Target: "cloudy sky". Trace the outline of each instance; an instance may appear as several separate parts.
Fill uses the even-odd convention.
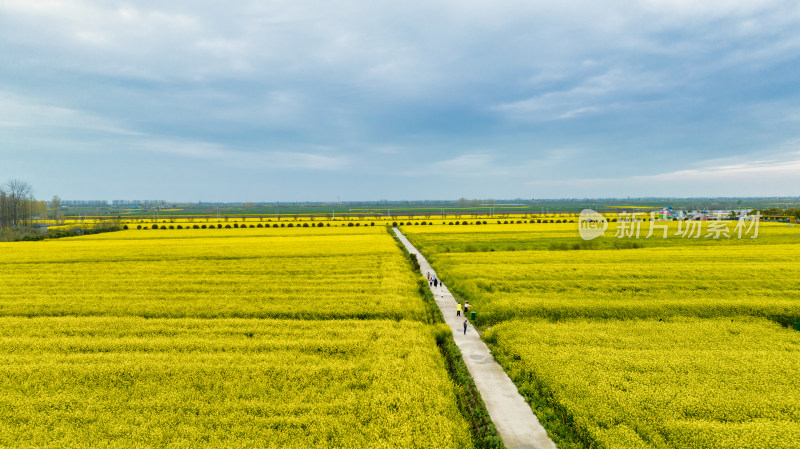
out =
[[[503,198],[686,196],[800,196],[800,2],[775,0],[517,1],[315,1],[162,1],[0,0],[0,180],[22,179],[33,185],[38,198],[95,199],[158,199],[196,201],[254,201]]]

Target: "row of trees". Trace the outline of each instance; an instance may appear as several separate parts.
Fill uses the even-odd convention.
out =
[[[763,209],[759,211],[762,216],[786,216],[793,217],[796,219],[800,219],[800,208],[790,209],[789,208],[785,209],[775,207],[767,209]]]
[[[33,190],[31,186],[25,182],[17,180],[11,180],[4,186],[0,186],[0,228],[6,228],[15,229],[31,227],[33,217],[45,217],[47,214],[47,204],[43,201],[37,201],[33,195]]]

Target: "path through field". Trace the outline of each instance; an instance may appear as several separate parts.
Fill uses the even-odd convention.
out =
[[[433,294],[446,322],[452,328],[455,342],[462,354],[465,363],[480,393],[489,414],[507,449],[556,449],[555,445],[542,426],[509,377],[491,355],[490,351],[471,324],[468,324],[466,335],[463,330],[464,317],[456,317],[456,301],[447,288],[442,284],[438,287],[430,287]],[[423,274],[436,274],[428,262],[396,227],[394,232],[410,253],[416,255]]]

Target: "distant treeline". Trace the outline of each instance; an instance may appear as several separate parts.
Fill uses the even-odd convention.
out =
[[[46,202],[36,200],[33,196],[33,191],[30,185],[22,181],[16,180],[11,180],[4,186],[0,186],[0,229],[14,229],[30,227],[34,217],[46,216],[47,210]]]
[[[773,207],[768,209],[762,209],[759,211],[762,216],[787,216],[794,217],[800,220],[800,208],[785,209]]]
[[[34,221],[48,218],[48,209],[47,202],[36,200],[33,194],[33,189],[28,183],[18,180],[12,180],[0,187],[0,241],[26,241],[65,237],[113,231],[122,229],[118,220],[110,220],[99,223],[93,226],[78,226],[70,228],[45,231],[45,227],[39,227]],[[62,218],[61,213],[60,198],[56,196],[51,200],[52,218],[58,221]]]
[[[648,198],[604,199],[523,199],[503,200],[463,198],[449,201],[357,201],[321,203],[317,202],[243,203],[186,203],[155,201],[130,202],[116,201],[101,207],[88,205],[95,202],[63,201],[61,210],[68,216],[109,216],[177,218],[181,217],[232,216],[271,216],[277,219],[308,217],[328,218],[346,216],[369,219],[383,217],[391,219],[397,215],[412,216],[426,219],[484,215],[495,217],[517,215],[537,216],[564,213],[577,213],[584,209],[591,209],[604,213],[614,213],[633,210],[659,210],[664,207],[671,207],[675,210],[769,210],[774,209],[782,211],[800,209],[800,198]],[[81,207],[75,204],[86,204]]]

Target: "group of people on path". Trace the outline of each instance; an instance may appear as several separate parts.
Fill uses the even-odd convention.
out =
[[[467,313],[468,313],[470,305],[467,301],[465,301],[463,306],[464,316],[465,319],[463,323],[464,334],[466,334],[468,325]],[[461,316],[462,307],[461,303],[457,303],[457,316]]]
[[[464,316],[466,317],[471,306],[467,301],[465,301],[463,306]],[[457,303],[457,316],[461,316],[462,307],[462,303]]]
[[[433,287],[438,287],[440,284],[443,285],[434,274],[432,277],[429,271],[427,277],[428,277],[429,285]]]
[[[468,319],[466,318],[469,311],[470,304],[466,300],[463,305],[459,302],[456,309],[457,317],[460,317],[463,309],[465,321],[464,319],[463,326],[464,334],[466,334],[468,326]],[[431,287],[437,287],[441,286],[444,287],[443,283],[434,275],[432,276],[430,272],[427,273],[427,278]],[[444,292],[441,293],[442,299],[444,296]]]

